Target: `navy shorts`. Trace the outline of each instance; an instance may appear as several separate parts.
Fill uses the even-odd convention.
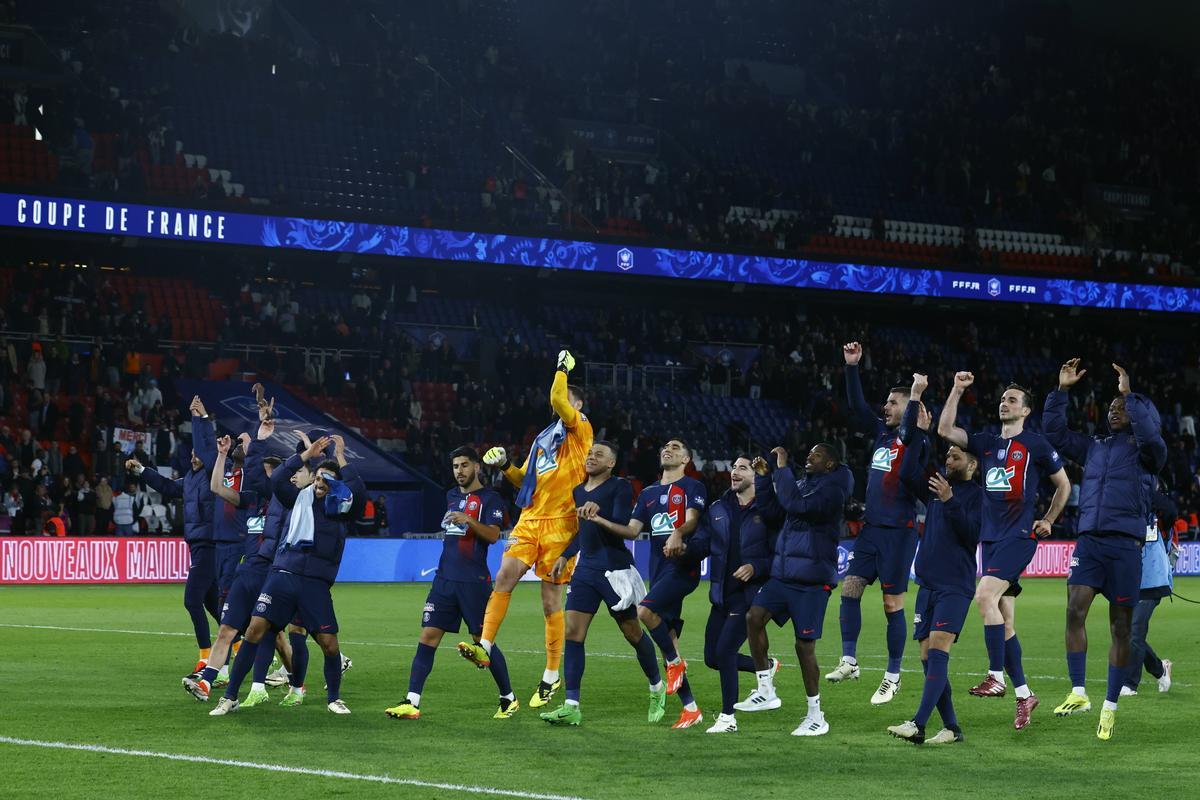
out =
[[[613,611],[612,606],[621,600],[602,570],[579,568],[573,573],[567,592],[565,610],[595,615],[602,605],[611,616],[620,621],[636,618],[636,607],[631,606],[621,611]]]
[[[916,528],[894,528],[865,526],[855,540],[849,559],[847,575],[862,578],[869,584],[878,578],[883,592],[889,594],[904,594],[907,590],[910,574],[917,547],[918,537]]]
[[[232,588],[236,575],[237,568],[243,557],[245,546],[241,540],[237,542],[216,542],[216,567],[218,588],[222,598],[226,597]]]
[[[217,582],[216,549],[211,541],[200,541],[198,542],[189,542],[190,564],[186,582],[188,587],[199,591],[202,595],[207,591],[209,586],[215,586]]]
[[[973,600],[971,596],[950,592],[936,590],[921,586],[918,591],[913,617],[914,634],[913,638],[918,641],[928,638],[931,632],[947,632],[954,633],[956,642],[964,626]]]
[[[824,618],[831,590],[830,586],[789,583],[773,578],[763,584],[752,604],[770,611],[775,622],[781,626],[790,618],[792,622],[797,640],[815,640],[821,638]]]
[[[1139,599],[1142,571],[1142,542],[1129,536],[1118,534],[1096,534],[1086,533],[1079,536],[1070,564],[1067,585],[1080,585],[1094,588],[1101,592],[1112,604],[1131,607],[1136,605]]]
[[[320,579],[296,575],[292,573],[276,570],[269,574],[255,603],[253,615],[266,618],[274,630],[283,629],[298,616],[304,620],[306,630],[313,635],[338,633],[338,625],[333,606],[330,584]]]
[[[482,632],[484,615],[492,589],[491,582],[476,581],[452,581],[436,575],[426,599],[422,616],[422,626],[436,628],[449,632],[460,632],[460,621],[465,622],[469,634],[476,635]]]
[[[255,565],[245,564],[237,570],[233,585],[223,604],[220,623],[224,626],[229,626],[241,632],[245,631],[267,578],[269,570],[266,565]]]
[[[659,615],[671,630],[675,630],[676,636],[681,635],[683,626],[682,607],[684,599],[698,587],[699,583],[698,569],[694,577],[669,565],[661,570],[659,576],[652,581],[649,591],[639,604]]]
[[[982,543],[981,552],[982,577],[994,577],[1009,582],[1012,586],[1007,594],[1018,595],[1021,589],[1016,585],[1022,573],[1032,560],[1037,548],[1037,540],[1031,537],[1011,537],[1000,540]]]

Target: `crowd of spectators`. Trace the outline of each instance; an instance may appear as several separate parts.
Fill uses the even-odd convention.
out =
[[[178,519],[124,475],[122,456],[135,446],[145,450],[144,461],[178,468],[191,439],[174,386],[181,377],[204,378],[209,359],[236,353],[238,342],[254,341],[260,348],[241,357],[244,368],[304,391],[321,407],[344,403],[364,419],[387,421],[404,441],[402,459],[439,482],[449,481],[443,455],[459,443],[503,444],[520,454],[546,419],[546,370],[559,346],[570,345],[582,364],[589,394],[588,410],[599,434],[621,445],[623,471],[644,484],[654,480],[660,443],[713,421],[686,418],[681,410],[689,396],[748,398],[770,405],[789,419],[783,441],[752,441],[732,426],[727,438],[696,452],[697,472],[718,491],[726,479],[720,466],[742,449],[780,444],[798,452],[818,441],[832,441],[856,470],[865,468],[866,441],[848,424],[839,347],[847,340],[865,341],[864,377],[872,403],[920,369],[933,373],[932,396],[938,397],[952,368],[972,368],[978,379],[962,410],[973,427],[995,424],[991,401],[1012,380],[1043,394],[1054,385],[1058,362],[1075,355],[1094,365],[1092,382],[1072,393],[1071,423],[1088,432],[1103,431],[1103,413],[1116,382],[1104,382],[1104,365],[1121,362],[1160,409],[1171,455],[1162,479],[1187,515],[1200,508],[1200,459],[1194,427],[1200,412],[1200,352],[1188,325],[1145,327],[1135,317],[1059,317],[1026,309],[1015,332],[1007,309],[900,317],[879,308],[879,323],[840,304],[796,305],[785,296],[767,295],[732,309],[715,290],[696,287],[677,293],[667,310],[649,293],[640,300],[619,295],[626,287],[583,275],[593,298],[574,306],[563,297],[582,297],[581,284],[466,281],[433,269],[389,290],[364,285],[348,289],[337,274],[314,286],[264,279],[252,270],[212,278],[227,287],[222,338],[208,349],[164,346],[165,329],[147,322],[138,297],[117,293],[101,270],[24,267],[14,271],[0,315],[0,482],[17,530],[41,531],[52,517],[66,518],[69,531],[84,532],[131,524],[119,496],[128,496],[140,529],[169,530]],[[449,291],[462,306],[461,338],[414,339],[408,324],[418,317],[422,301]],[[596,363],[669,370],[677,377],[671,393],[631,391],[585,365]],[[452,385],[454,405],[440,416],[421,406],[422,385]],[[488,308],[512,310],[536,328],[497,328]],[[315,339],[327,348],[343,341],[348,350],[321,360],[298,346]],[[1071,533],[1069,512],[1058,534]],[[722,357],[732,348],[745,357]]]

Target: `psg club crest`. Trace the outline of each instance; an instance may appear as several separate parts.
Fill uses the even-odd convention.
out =
[[[633,252],[627,248],[621,248],[617,253],[617,264],[620,269],[624,271],[627,271],[632,269],[634,265],[633,256]]]
[[[993,297],[999,296],[1001,289],[1001,283],[999,279],[995,278],[991,278],[988,282],[987,286],[988,288],[988,294]]]

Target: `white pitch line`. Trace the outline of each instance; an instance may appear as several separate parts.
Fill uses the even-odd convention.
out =
[[[0,628],[8,628],[76,632],[129,634],[136,635],[182,637],[193,638],[193,633],[121,629],[86,628],[81,627],[0,623]],[[340,644],[354,646],[377,647],[404,649],[415,649],[416,645],[412,643],[398,643],[340,640]],[[591,657],[606,658],[621,660],[634,660],[637,656],[627,653],[594,652],[589,650],[586,654]],[[545,650],[512,649],[505,647],[503,652],[524,655],[544,655]],[[1056,680],[1065,679],[1064,674],[1050,675],[1027,674],[1026,678],[1038,680]],[[952,676],[967,677],[983,677],[984,672],[957,671],[948,673]],[[859,661],[870,660],[882,661],[888,658],[883,655],[859,655]],[[1022,661],[1054,661],[1059,660],[1045,657],[1036,658],[1024,657]],[[1106,677],[1098,678],[1087,679],[1087,683],[1107,684]],[[902,667],[901,673],[921,674],[923,670]],[[1192,684],[1175,681],[1172,685],[1191,689]],[[699,653],[693,655],[698,664],[704,660]],[[792,667],[792,664],[783,664],[784,667]]]
[[[433,782],[382,775],[365,774],[216,758],[183,754],[118,748],[101,745],[46,741],[0,736],[0,744],[60,750],[79,751],[118,755],[262,770],[272,772],[426,788],[485,795],[521,798],[525,800],[585,800],[576,796],[529,792],[490,787]]]

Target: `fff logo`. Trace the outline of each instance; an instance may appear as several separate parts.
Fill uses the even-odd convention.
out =
[[[633,257],[633,252],[627,248],[621,248],[617,253],[617,264],[620,269],[624,271],[627,271],[633,268],[634,264]]]

